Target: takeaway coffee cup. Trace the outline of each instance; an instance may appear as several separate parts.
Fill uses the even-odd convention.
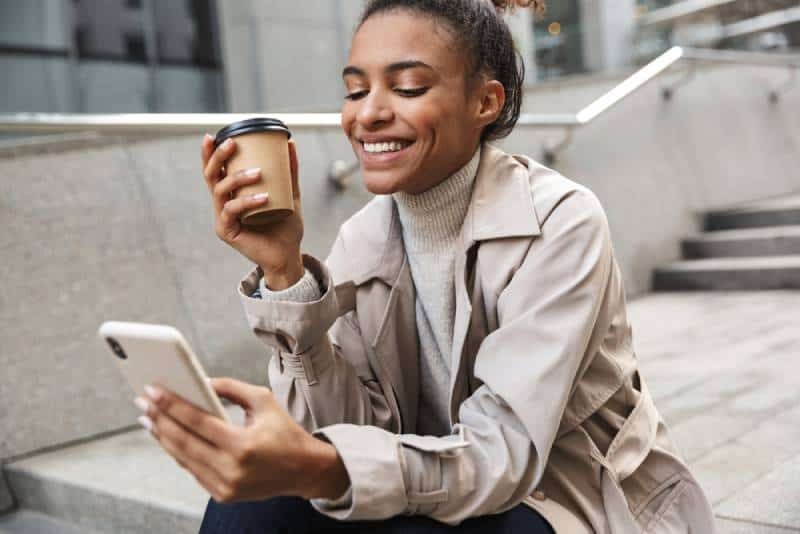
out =
[[[238,171],[253,168],[261,168],[261,180],[241,187],[234,192],[236,198],[244,197],[259,193],[266,192],[270,195],[266,204],[243,212],[240,217],[240,223],[247,225],[264,225],[283,219],[294,211],[292,183],[288,147],[291,132],[283,122],[277,119],[264,117],[257,117],[232,123],[219,130],[214,141],[215,148],[229,138],[236,138],[237,149],[226,164],[226,172],[229,177]]]

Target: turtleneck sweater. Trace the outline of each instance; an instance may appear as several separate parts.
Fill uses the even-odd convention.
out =
[[[468,162],[456,172],[433,187],[419,194],[396,192],[392,194],[401,224],[403,242],[416,292],[416,321],[420,350],[420,382],[419,417],[416,433],[422,435],[447,435],[451,430],[449,415],[449,395],[453,326],[455,314],[455,295],[454,272],[458,238],[468,209],[481,152],[480,146]],[[261,279],[259,289],[251,296],[274,300],[290,300],[308,302],[321,298],[320,286],[307,269],[304,276],[292,287],[279,291],[270,291]]]
[[[416,292],[416,322],[420,345],[420,400],[417,434],[439,436],[449,434],[451,430],[449,411],[449,391],[451,371],[451,355],[455,306],[454,272],[458,238],[469,204],[480,155],[480,147],[462,168],[435,186],[419,194],[397,192],[392,195],[397,206],[405,249]]]

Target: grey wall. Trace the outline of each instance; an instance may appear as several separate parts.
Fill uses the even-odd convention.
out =
[[[677,91],[672,101],[664,102],[659,95],[663,84],[676,77],[677,71],[654,82],[574,134],[573,140],[554,167],[571,179],[587,185],[599,196],[609,217],[617,255],[623,270],[629,295],[648,291],[653,267],[679,258],[679,238],[696,230],[703,210],[800,190],[800,90],[787,91],[776,105],[768,103],[768,90],[784,81],[787,73],[779,68],[727,67],[701,68],[694,80]],[[529,112],[577,111],[620,80],[616,77],[589,77],[582,80],[546,83],[527,91],[524,108]],[[538,156],[544,143],[556,143],[560,138],[557,132],[518,129],[503,145],[509,150]]]
[[[226,73],[227,101],[231,112],[241,112],[268,109],[274,112],[338,111],[344,94],[341,77],[352,32],[363,2],[356,0],[316,0],[304,2],[301,9],[297,4],[286,2],[264,2],[257,0],[238,0],[234,2],[218,2],[223,57]]]
[[[0,341],[0,460],[136,423],[131,393],[115,367],[110,352],[95,337],[101,321],[113,319],[172,324],[184,333],[211,375],[227,375],[257,383],[265,383],[268,354],[247,327],[235,286],[253,266],[214,235],[210,197],[199,168],[200,135],[19,156],[0,155],[0,175],[10,178],[0,182],[0,222],[5,229],[0,236]],[[305,249],[324,258],[339,224],[368,199],[359,183],[341,194],[330,188],[324,175],[330,160],[352,156],[351,148],[337,132],[294,132],[299,154],[307,227]]]

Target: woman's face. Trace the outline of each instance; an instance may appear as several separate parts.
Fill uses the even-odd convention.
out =
[[[485,85],[466,93],[466,64],[461,52],[454,47],[452,38],[448,31],[424,16],[402,11],[374,14],[358,30],[353,39],[347,65],[343,72],[346,94],[341,116],[342,126],[359,160],[367,189],[374,194],[389,194],[396,191],[419,193],[432,187],[467,163],[477,146],[482,128],[492,120],[491,113],[487,115],[482,102]]]

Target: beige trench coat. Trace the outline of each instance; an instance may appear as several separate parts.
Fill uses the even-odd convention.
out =
[[[272,390],[301,425],[336,446],[351,479],[350,499],[338,501],[312,500],[317,510],[340,519],[379,519],[401,514],[423,514],[453,525],[468,517],[501,512],[523,502],[539,511],[559,533],[713,533],[713,518],[708,501],[667,436],[667,430],[638,371],[620,272],[615,259],[605,213],[592,192],[526,157],[511,155],[485,144],[456,254],[455,284],[456,300],[450,393],[451,435],[441,437],[415,435],[419,392],[419,350],[415,316],[415,291],[402,241],[400,224],[391,196],[378,196],[343,224],[325,264],[305,254],[304,263],[320,282],[323,297],[310,303],[251,299],[263,272],[256,267],[238,285],[249,326],[266,345],[277,350],[269,369]]]

